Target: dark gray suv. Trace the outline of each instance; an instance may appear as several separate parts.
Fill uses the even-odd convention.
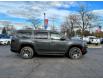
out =
[[[63,36],[63,35],[58,32],[54,31],[42,30],[19,30],[14,34],[16,35],[12,38],[11,43],[11,51],[14,52],[19,53],[22,58],[30,59],[31,58],[37,54],[42,55],[65,55],[72,59],[76,59],[80,58],[84,55],[86,54],[87,50],[87,48],[86,43],[81,40],[73,40]]]

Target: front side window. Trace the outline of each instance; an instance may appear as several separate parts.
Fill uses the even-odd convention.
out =
[[[48,33],[46,32],[39,32],[35,33],[35,36],[33,36],[37,39],[48,39]]]
[[[61,39],[61,35],[58,33],[51,33],[51,39],[56,40],[57,40]]]

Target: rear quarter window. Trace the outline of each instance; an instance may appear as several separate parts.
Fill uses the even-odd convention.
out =
[[[20,38],[31,38],[32,32],[30,31],[17,31],[16,36],[18,36]]]

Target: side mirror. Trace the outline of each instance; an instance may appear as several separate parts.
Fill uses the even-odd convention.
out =
[[[61,40],[66,40],[66,36],[65,38],[64,36],[59,39]]]

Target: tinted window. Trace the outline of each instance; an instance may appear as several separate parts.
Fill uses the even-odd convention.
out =
[[[46,32],[39,32],[35,33],[35,36],[33,36],[37,39],[48,39],[48,33]]]
[[[17,34],[20,35],[31,35],[32,33],[33,32],[25,31],[18,31]]]
[[[30,38],[32,34],[32,32],[30,31],[17,31],[16,35],[21,38]]]
[[[62,37],[61,36],[59,33],[51,33],[51,39],[58,40]]]

